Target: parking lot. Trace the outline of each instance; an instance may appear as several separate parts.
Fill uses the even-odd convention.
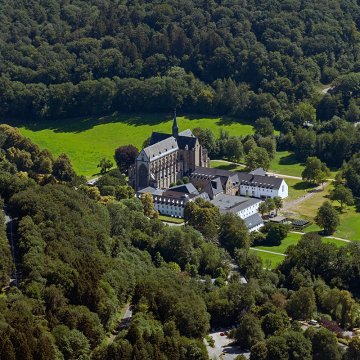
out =
[[[245,353],[237,346],[233,346],[230,344],[234,341],[228,338],[225,334],[226,330],[224,328],[223,330],[210,333],[209,335],[214,341],[214,347],[212,347],[207,344],[207,348],[210,360],[220,359],[225,360],[234,360],[238,355],[243,354],[248,358],[250,357],[250,352]]]

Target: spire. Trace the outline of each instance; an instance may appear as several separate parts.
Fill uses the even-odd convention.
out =
[[[176,139],[178,136],[179,131],[177,123],[176,111],[176,107],[174,111],[174,116],[172,130],[172,134]]]

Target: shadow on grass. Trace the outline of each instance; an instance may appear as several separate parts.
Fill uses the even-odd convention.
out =
[[[222,164],[216,167],[217,169],[228,170],[233,170],[239,167],[237,164],[231,163],[229,164]]]
[[[49,129],[59,133],[79,133],[94,128],[95,126],[112,123],[122,123],[134,126],[151,125],[156,125],[170,120],[172,116],[165,114],[122,114],[114,113],[114,114],[103,116],[79,117],[75,118],[57,119],[38,121],[10,120],[5,121],[10,125],[15,126],[23,126],[28,129],[34,131],[39,131]]]
[[[293,185],[293,188],[296,190],[305,190],[312,189],[316,187],[317,186],[311,183],[306,181],[301,181],[303,182],[299,182]]]
[[[279,163],[281,165],[293,165],[298,164],[302,165],[302,163],[296,158],[294,154],[289,154],[291,155],[284,156],[280,158]]]
[[[113,113],[113,114],[101,116],[89,116],[60,119],[56,119],[33,121],[27,121],[23,119],[7,119],[5,122],[11,126],[24,127],[32,131],[39,131],[49,129],[59,133],[79,133],[94,128],[95,126],[112,123],[123,123],[131,126],[156,125],[167,122],[172,121],[173,115],[172,113],[156,113],[150,114],[138,113],[140,114]],[[197,114],[186,115],[182,114],[178,114],[178,117],[184,117],[190,120],[195,120],[203,118],[217,120],[217,126],[224,126],[238,123],[246,125],[253,125],[247,121],[241,121],[228,117],[213,116]]]
[[[357,213],[360,212],[360,199],[356,199],[358,200],[355,200],[355,209]]]

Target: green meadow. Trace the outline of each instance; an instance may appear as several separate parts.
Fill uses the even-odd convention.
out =
[[[256,246],[251,248],[252,252],[253,251],[262,259],[264,267],[274,268],[284,260],[286,252],[289,246],[297,244],[300,240],[302,236],[301,234],[289,232],[286,238],[282,241],[280,245],[276,246]],[[338,247],[344,246],[348,243],[336,239],[328,238],[322,238],[322,242],[329,243],[336,245]],[[266,253],[268,252],[257,251],[256,249],[270,251],[278,254]]]
[[[151,135],[152,131],[171,132],[172,118],[163,114],[155,115],[128,115],[122,114],[110,116],[69,119],[30,123],[14,121],[5,121],[11,125],[18,127],[23,135],[27,136],[42,148],[47,148],[56,156],[63,152],[69,156],[77,173],[90,177],[98,172],[97,165],[103,157],[113,159],[114,149],[122,145],[132,144],[140,148],[145,140]],[[221,128],[236,136],[243,136],[253,133],[253,126],[247,123],[242,123],[226,117],[206,117],[194,115],[190,116],[177,117],[180,131],[190,128],[191,129],[198,127],[211,129],[217,137]]]
[[[256,250],[252,248],[250,250],[262,259],[263,265],[264,267],[272,269],[276,268],[280,263],[282,263],[285,258],[285,256],[284,255],[280,255],[268,253],[257,251]]]

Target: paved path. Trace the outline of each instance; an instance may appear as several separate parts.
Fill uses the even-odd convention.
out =
[[[338,237],[332,236],[324,236],[323,238],[333,239],[341,241],[348,243],[352,242],[352,240],[350,240]],[[304,232],[294,231],[290,231],[290,233],[298,234],[303,235],[307,234]]]
[[[288,210],[298,206],[298,205],[314,196],[315,194],[323,191],[329,184],[329,182],[327,182],[322,185],[320,185],[317,187],[311,190],[306,194],[301,197],[291,201],[285,202],[283,207],[282,210]]]
[[[286,257],[287,255],[288,254],[284,254],[271,251],[260,249],[252,247],[249,248],[256,251],[272,254],[277,255],[278,255]]]
[[[269,176],[273,176],[277,177],[279,176],[283,178],[293,179],[302,181],[302,177],[296,176],[287,175],[283,174],[280,174],[272,172],[267,172],[268,177]]]

